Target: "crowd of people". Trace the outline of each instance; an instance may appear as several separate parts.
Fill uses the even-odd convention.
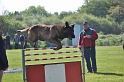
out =
[[[15,34],[13,40],[8,33],[7,35],[2,34],[2,37],[4,41],[4,46],[5,44],[6,49],[12,49],[11,40],[12,40],[14,48],[13,46],[14,49],[19,49],[19,42],[21,44],[21,48],[23,48],[24,44],[24,35],[21,35]]]

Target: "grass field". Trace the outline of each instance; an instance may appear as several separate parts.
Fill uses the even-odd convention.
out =
[[[96,52],[97,58],[97,63],[98,73],[96,74],[92,73],[88,73],[85,74],[86,80],[86,82],[124,82],[124,51],[121,46],[100,46],[96,47],[97,54]],[[21,50],[7,50],[7,55],[9,62],[9,69],[18,68],[22,68],[21,54]],[[2,82],[23,82],[22,77],[22,73],[20,72],[18,73],[4,73],[3,80]],[[52,61],[54,60],[44,61],[45,62],[41,61],[40,62],[41,63],[46,63],[55,62],[70,61],[77,60],[81,60],[81,58],[78,58],[74,59],[64,60],[60,60]],[[59,51],[67,51],[74,50],[78,50],[78,48],[74,49],[75,48],[71,49],[62,49]],[[48,58],[49,57],[55,57],[60,55],[47,55]],[[31,51],[31,53],[38,53],[42,51],[35,51],[37,52]],[[50,51],[46,51],[48,52],[52,52],[54,50],[48,50]],[[77,55],[80,55],[79,51],[78,53],[74,53]],[[25,64],[30,64],[35,62],[30,62],[28,63]],[[73,54],[66,54],[68,55],[75,55]],[[63,57],[65,54],[62,54]],[[47,56],[42,56],[42,57],[46,57]],[[25,53],[29,53],[28,51]],[[85,67],[86,71],[87,72],[87,70]],[[29,59],[28,56],[27,59]],[[36,62],[36,63],[40,63],[38,62]],[[36,56],[39,57],[41,56]],[[33,58],[32,56],[31,58]]]

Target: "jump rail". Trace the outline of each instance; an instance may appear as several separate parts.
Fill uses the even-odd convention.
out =
[[[68,53],[72,53],[81,52],[78,50],[74,50],[76,51],[66,51],[54,52],[47,52],[35,54],[27,54],[24,56],[32,56],[41,55],[54,54],[59,54]]]
[[[49,47],[47,48],[28,48],[24,49],[25,51],[34,50],[41,50],[52,49],[56,47]],[[64,46],[61,48],[78,48],[78,46]]]
[[[63,59],[67,58],[65,59],[70,58],[74,58],[83,57],[81,56],[65,56],[61,57],[55,57],[49,58],[45,58],[33,59],[29,59],[25,60],[25,62],[29,61],[33,61],[46,60],[52,60],[59,59]]]

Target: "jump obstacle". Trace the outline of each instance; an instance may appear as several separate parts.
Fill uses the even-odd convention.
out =
[[[84,62],[84,58],[83,54],[81,55],[65,56],[60,54],[76,53],[81,51],[78,50],[70,51],[66,51],[50,52],[45,52],[34,54],[31,53],[25,54],[25,51],[37,50],[41,50],[41,51],[49,49],[54,49],[52,48],[25,48],[27,49],[22,49],[22,59],[23,75],[23,81],[26,82],[85,82],[85,71]],[[27,65],[26,62],[28,62],[41,61],[41,62],[45,60],[49,61],[50,60],[67,59],[71,59],[73,58],[82,58],[82,62],[83,66],[82,64],[83,67],[82,67],[81,66],[81,60],[76,61],[74,60],[70,62],[65,62],[67,61],[57,63],[53,63],[41,64],[42,63],[37,64],[33,64]],[[42,58],[34,58],[35,57],[41,55],[52,55],[50,54],[55,54],[59,55],[58,57]],[[77,48],[77,46],[68,46],[66,47],[62,47],[65,48]],[[26,57],[34,57],[32,58],[34,59],[26,59]],[[82,77],[82,69],[83,68],[83,78]]]

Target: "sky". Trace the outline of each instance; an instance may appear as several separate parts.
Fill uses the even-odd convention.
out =
[[[48,12],[53,14],[55,12],[61,13],[59,12],[64,11],[68,11],[66,12],[71,11],[76,11],[80,6],[81,8],[82,3],[83,5],[83,0],[0,0],[0,14],[2,14],[4,10],[8,10],[10,12],[19,11],[23,11],[29,7],[30,6],[34,6],[36,7],[40,5],[40,6],[44,7],[47,12],[48,10]]]

